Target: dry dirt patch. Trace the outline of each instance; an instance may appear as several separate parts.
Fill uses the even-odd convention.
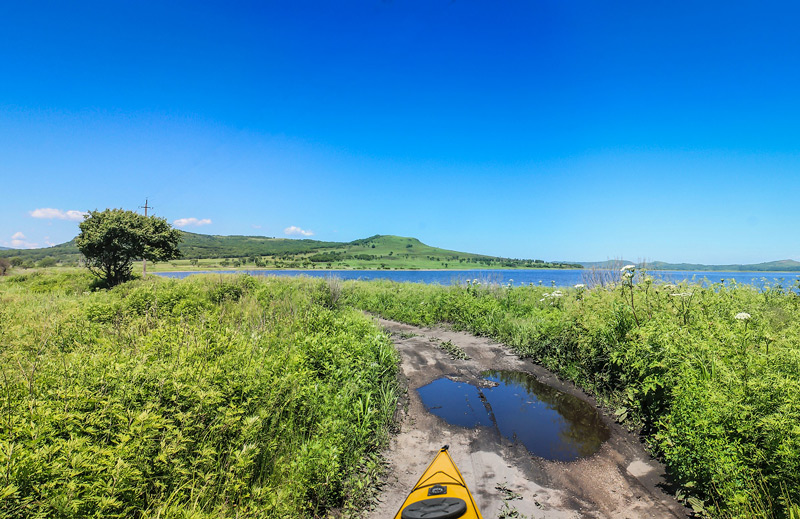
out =
[[[659,487],[663,484],[664,468],[646,453],[635,437],[604,416],[612,435],[595,455],[572,462],[554,462],[533,456],[522,446],[513,444],[489,427],[468,429],[451,425],[427,412],[415,390],[441,377],[478,384],[485,370],[516,370],[531,373],[541,381],[596,405],[592,399],[570,384],[561,383],[552,373],[511,353],[510,349],[491,340],[441,328],[422,328],[380,319],[379,323],[392,334],[401,357],[401,376],[408,389],[407,398],[399,412],[399,433],[392,438],[386,455],[389,464],[388,477],[375,508],[368,513],[368,519],[392,518],[410,490],[440,447],[449,443],[451,454],[466,480],[485,519],[511,517],[544,518],[664,518],[687,517],[687,510]],[[469,360],[457,359],[439,345],[448,341],[468,355]]]

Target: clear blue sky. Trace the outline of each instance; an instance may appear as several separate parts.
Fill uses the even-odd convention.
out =
[[[800,94],[800,4],[793,2],[641,2],[424,0],[292,2],[2,2],[0,15],[0,246],[43,246],[67,241],[78,233],[79,212],[110,207],[137,209],[148,198],[156,213],[188,231],[212,234],[247,234],[346,241],[378,234],[413,236],[438,247],[510,257],[589,261],[617,258],[714,263],[747,263],[800,257]]]

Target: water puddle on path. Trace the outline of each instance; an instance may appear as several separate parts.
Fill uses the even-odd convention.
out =
[[[610,432],[593,406],[582,400],[540,382],[534,377],[526,373],[513,371],[487,371],[482,377],[489,382],[488,387],[480,387],[446,378],[440,378],[417,390],[424,404],[429,411],[454,425],[470,428],[481,426],[494,427],[504,436],[513,442],[520,442],[533,454],[549,460],[570,461],[594,454],[610,436]]]

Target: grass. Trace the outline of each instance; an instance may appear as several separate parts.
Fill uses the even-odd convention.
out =
[[[788,517],[800,501],[800,324],[800,298],[792,288],[773,284],[760,291],[752,287],[718,284],[707,287],[659,285],[642,276],[637,284],[587,290],[571,289],[558,291],[559,297],[546,288],[473,285],[447,287],[388,282],[344,283],[344,302],[389,318],[418,325],[445,323],[477,335],[488,336],[512,346],[521,356],[527,357],[596,394],[627,425],[640,431],[651,450],[664,461],[673,480],[682,487],[682,498],[711,517]]]
[[[89,292],[90,276],[72,273],[36,273],[5,278],[0,284],[0,344],[0,514],[4,517],[320,517],[331,514],[344,515],[363,507],[380,473],[379,452],[394,410],[397,357],[388,338],[362,312],[338,305],[336,289],[324,281],[305,279],[257,279],[245,276],[211,276],[179,281],[152,278],[131,282],[106,292]]]

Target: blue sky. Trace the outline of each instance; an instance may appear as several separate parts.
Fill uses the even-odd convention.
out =
[[[147,198],[155,213],[185,230],[210,234],[245,234],[347,241],[381,233],[414,236],[434,246],[509,257],[591,261],[615,258],[713,263],[747,263],[800,257],[797,233],[800,186],[800,31],[795,30],[800,8],[795,2],[700,2],[468,1],[464,0],[299,2],[3,2],[0,12],[0,246],[43,246],[65,242],[77,234],[81,211],[114,207],[138,210]]]

